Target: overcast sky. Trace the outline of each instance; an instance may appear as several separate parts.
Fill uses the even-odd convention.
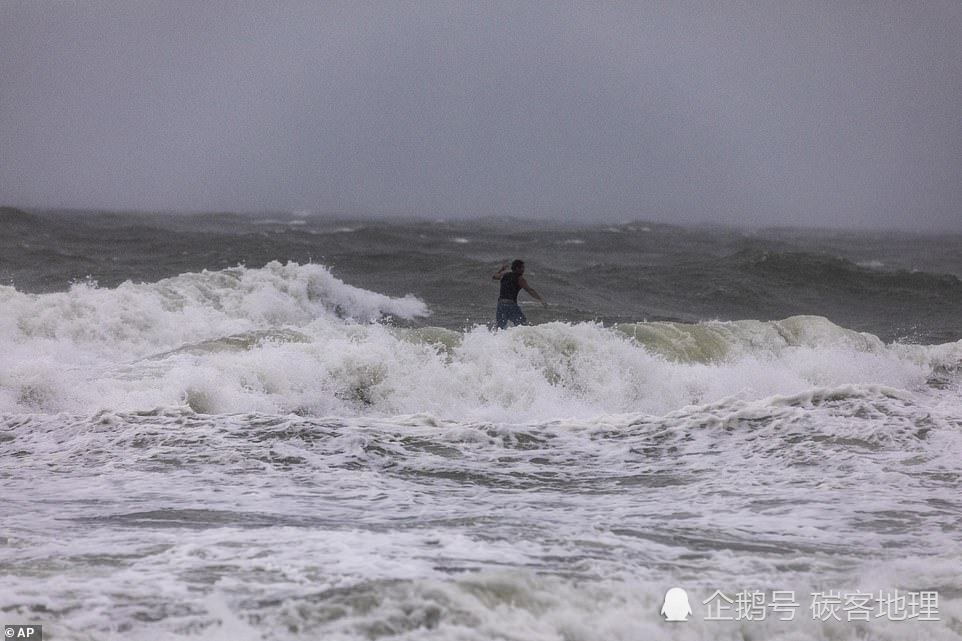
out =
[[[962,230],[962,1],[703,2],[559,3],[549,2],[289,2],[0,0],[0,204],[177,210],[297,210],[437,216],[513,215],[544,218],[899,227]]]

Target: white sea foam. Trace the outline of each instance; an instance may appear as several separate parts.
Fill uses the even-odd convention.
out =
[[[62,293],[31,295],[0,287],[0,412],[131,410],[184,405],[209,413],[249,412],[388,415],[427,412],[446,418],[532,421],[640,412],[658,414],[734,396],[755,399],[845,385],[881,385],[908,390],[920,390],[936,368],[956,366],[962,359],[962,343],[933,346],[886,345],[873,336],[844,329],[818,317],[796,317],[777,322],[643,323],[607,328],[597,324],[552,323],[497,332],[480,327],[461,333],[438,329],[400,329],[373,321],[386,315],[409,319],[429,314],[425,305],[415,297],[393,298],[347,285],[318,265],[274,264],[258,269],[238,268],[180,276],[150,284],[126,283],[112,290],[81,283]]]
[[[31,295],[0,287],[0,559],[0,610],[9,621],[42,622],[49,636],[65,639],[334,639],[624,641],[641,639],[957,641],[962,603],[958,454],[962,449],[959,383],[962,343],[931,346],[889,344],[819,318],[799,316],[772,322],[639,323],[618,325],[552,323],[494,332],[480,326],[464,332],[412,325],[429,311],[416,297],[393,298],[348,286],[321,266],[272,263],[261,269],[237,268],[111,288],[81,284],[64,293]],[[810,591],[888,590],[938,590],[940,621],[814,621],[808,608]],[[705,622],[702,601],[717,588],[732,596],[741,590],[795,590],[801,605],[794,621]],[[686,587],[696,610],[692,621],[668,624],[658,614],[666,588]]]
[[[352,639],[508,639],[745,639],[954,639],[953,622],[962,612],[958,591],[957,494],[951,484],[961,439],[953,420],[895,390],[846,387],[754,401],[731,399],[669,413],[523,425],[442,421],[425,415],[376,419],[197,415],[186,410],[82,417],[37,415],[8,420],[3,428],[19,458],[7,457],[9,498],[1,510],[8,544],[0,556],[9,572],[0,586],[0,609],[22,619],[42,606],[58,638],[233,638]],[[941,622],[815,621],[807,608],[811,590],[941,590]],[[701,603],[717,588],[732,596],[740,590],[795,590],[802,605],[794,621],[710,622]],[[696,617],[684,624],[667,624],[657,615],[664,591],[682,584],[696,600]]]

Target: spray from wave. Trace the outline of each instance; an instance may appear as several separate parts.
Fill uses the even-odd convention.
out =
[[[393,298],[347,285],[321,265],[273,262],[260,269],[237,268],[186,274],[148,284],[124,283],[113,290],[82,282],[66,292],[34,295],[0,287],[3,314],[0,321],[0,412],[94,412],[105,409],[120,411],[182,406],[204,413],[267,413],[392,415],[425,412],[446,418],[530,421],[597,416],[610,413],[662,413],[731,396],[752,399],[843,385],[881,385],[910,390],[923,388],[937,370],[951,369],[960,359],[962,343],[933,346],[887,345],[872,335],[843,329],[820,317],[795,317],[775,322],[636,323],[607,327],[594,323],[552,323],[495,333],[482,326],[460,332],[431,327],[405,328],[382,320],[386,317],[410,320],[429,315],[427,305],[413,296]]]
[[[2,516],[7,547],[0,609],[23,621],[39,616],[58,638],[580,639],[787,638],[954,639],[958,597],[959,368],[962,342],[928,346],[889,343],[814,316],[728,322],[551,323],[496,332],[480,326],[460,331],[427,326],[428,306],[413,296],[393,298],[347,285],[321,265],[271,262],[261,269],[238,267],[110,288],[82,282],[63,292],[36,295],[0,287],[0,471],[9,486]],[[818,621],[801,615],[789,625],[771,617],[746,627],[696,620],[670,628],[657,615],[665,587],[683,584],[699,603],[714,591],[860,589],[938,590],[943,598],[944,623]]]

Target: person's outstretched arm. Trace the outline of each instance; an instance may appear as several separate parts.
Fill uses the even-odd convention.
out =
[[[527,292],[534,298],[540,302],[544,307],[548,307],[546,301],[531,287],[522,276],[518,281],[519,286]]]
[[[500,280],[504,273],[508,271],[510,267],[506,262],[492,275],[492,279],[496,280]]]

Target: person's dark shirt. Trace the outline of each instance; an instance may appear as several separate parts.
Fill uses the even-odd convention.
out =
[[[522,275],[512,271],[501,277],[500,284],[500,291],[499,298],[511,300],[517,303],[517,297],[521,288],[519,281]]]

